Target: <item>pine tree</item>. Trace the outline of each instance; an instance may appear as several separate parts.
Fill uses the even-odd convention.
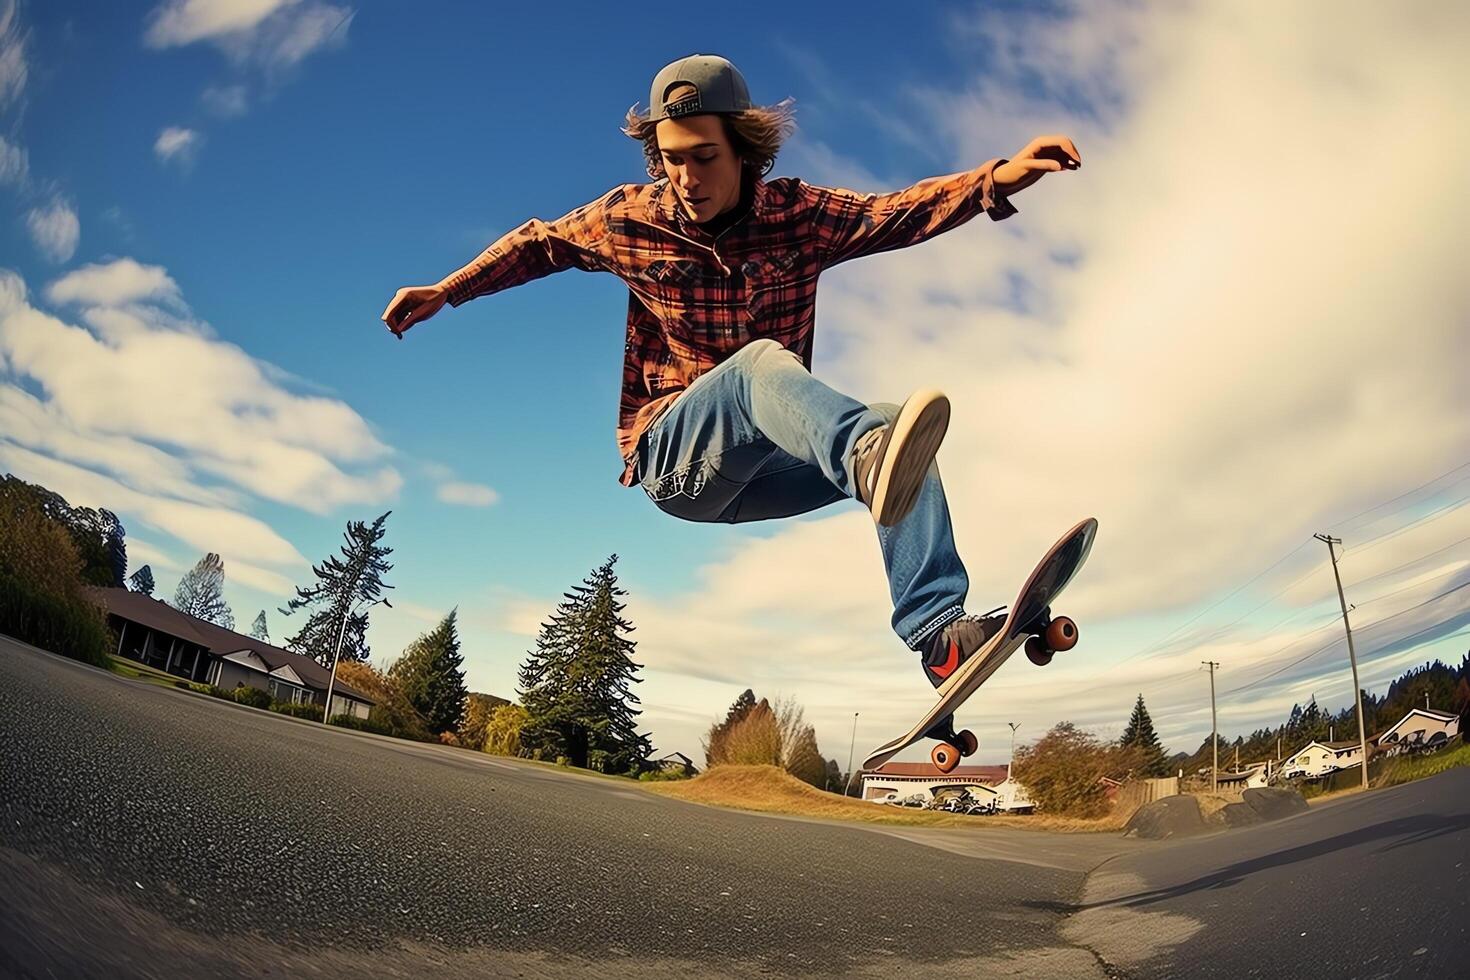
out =
[[[1141,776],[1159,777],[1168,773],[1170,767],[1168,760],[1152,724],[1141,692],[1137,698],[1131,718],[1119,741],[1120,747],[1136,749],[1140,759],[1138,771]]]
[[[389,604],[382,596],[382,589],[392,588],[381,581],[382,576],[394,566],[385,560],[393,550],[378,544],[386,532],[384,525],[391,512],[385,512],[369,526],[360,521],[350,521],[345,532],[341,559],[334,555],[312,569],[318,581],[309,588],[297,587],[297,596],[278,611],[287,616],[300,608],[310,609],[307,620],[298,633],[287,641],[287,649],[311,657],[330,668],[341,635],[341,660],[366,661],[371,653],[366,638],[368,611],[351,612],[360,602]]]
[[[223,561],[217,553],[207,553],[194,567],[182,577],[176,589],[173,605],[180,611],[195,618],[213,623],[226,629],[234,629],[233,614],[223,597],[222,592],[225,574]]]
[[[435,629],[419,637],[389,669],[388,673],[426,723],[430,732],[436,735],[457,730],[463,716],[467,692],[464,682],[463,663],[457,631],[457,610],[451,610]]]
[[[536,650],[528,655],[520,674],[521,699],[529,717],[520,737],[525,748],[566,757],[573,765],[595,768],[605,772],[629,772],[641,768],[651,751],[650,739],[636,730],[639,698],[630,689],[641,666],[631,659],[636,643],[624,635],[634,628],[621,614],[626,605],[617,600],[627,592],[618,586],[613,568],[618,555],[614,555],[571,592],[538,634]]]
[[[255,619],[251,631],[251,636],[256,639],[266,643],[270,642],[265,611],[261,610]]]
[[[155,587],[155,582],[150,566],[145,564],[132,575],[129,582],[132,591],[152,597]]]

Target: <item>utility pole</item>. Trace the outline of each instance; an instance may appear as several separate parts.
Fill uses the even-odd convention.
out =
[[[850,792],[853,775],[852,769],[853,757],[853,751],[855,744],[855,733],[857,721],[859,713],[855,711],[852,729],[852,734],[850,742],[849,765],[849,777],[844,788],[844,796],[847,796]]]
[[[1218,733],[1214,673],[1220,666],[1218,662],[1207,661],[1201,663],[1209,668],[1210,678],[1212,721],[1212,794],[1218,791]]]
[[[1343,616],[1350,659],[1358,722],[1361,759],[1361,785],[1365,791],[1368,787],[1368,758],[1366,743],[1362,698],[1356,663],[1355,651],[1348,613],[1348,609],[1343,591],[1335,553],[1334,545],[1341,544],[1341,540],[1319,533],[1313,536],[1328,545]]]
[[[1011,741],[1010,758],[1007,769],[1007,779],[1013,778],[1014,755],[1015,743],[1015,734],[1020,725],[1013,722],[1008,724],[1011,730]]]

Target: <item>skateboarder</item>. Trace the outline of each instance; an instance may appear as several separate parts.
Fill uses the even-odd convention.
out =
[[[892,627],[921,660],[927,678],[937,687],[999,628],[1003,615],[966,616],[967,575],[955,549],[945,495],[934,458],[948,422],[949,400],[933,389],[914,392],[902,405],[861,403],[810,374],[817,278],[837,263],[922,242],[983,212],[996,221],[1016,213],[1008,198],[1047,174],[1081,166],[1077,148],[1063,135],[1037,137],[1013,157],[881,195],[823,187],[792,178],[763,179],[793,128],[791,102],[756,107],[740,72],[724,58],[695,54],[669,64],[653,78],[647,114],[629,109],[624,132],[642,144],[652,184],[623,184],[552,222],[532,219],[496,241],[470,263],[434,285],[399,289],[381,317],[396,337],[441,310],[569,268],[613,273],[629,286],[624,372],[617,432],[625,487],[637,483],[660,510],[688,521],[738,523],[794,516],[854,497],[873,512],[894,605]]]

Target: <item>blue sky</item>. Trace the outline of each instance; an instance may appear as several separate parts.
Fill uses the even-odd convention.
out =
[[[1382,177],[1386,159],[1424,126],[1465,142],[1438,78],[1466,71],[1445,40],[1464,32],[1463,14],[1427,5],[1397,21],[1367,4],[1302,6],[1269,26],[1188,5],[932,4],[895,19],[891,6],[742,5],[723,18],[578,4],[556,10],[471,4],[59,3],[0,5],[0,266],[11,278],[0,326],[0,468],[124,516],[136,566],[149,560],[165,594],[205,549],[225,556],[230,600],[243,626],[263,607],[277,639],[293,626],[273,610],[339,542],[344,522],[388,511],[398,610],[373,617],[374,659],[381,663],[457,605],[472,687],[510,695],[517,662],[560,593],[616,552],[647,669],[648,722],[660,747],[698,755],[697,735],[745,686],[802,700],[828,754],[842,755],[853,710],[862,712],[858,743],[881,741],[923,702],[922,677],[887,625],[886,591],[868,517],[853,503],[787,522],[738,528],[678,523],[618,483],[614,426],[626,289],[613,278],[568,272],[443,313],[396,343],[376,319],[397,287],[436,281],[528,216],[554,217],[642,173],[640,151],[617,127],[662,64],[694,51],[724,54],[743,69],[757,102],[796,98],[800,128],[774,172],[878,191],[1013,153],[1032,136],[1059,131],[1077,140],[1086,165],[1027,189],[1007,223],[977,222],[917,249],[858,262],[823,279],[815,371],[856,396],[890,401],[935,382],[955,399],[957,420],[941,456],[976,610],[1004,603],[1035,555],[1078,517],[1096,513],[1104,530],[1075,604],[1090,651],[1044,675],[1009,667],[974,704],[984,762],[1002,759],[1014,717],[1034,736],[1065,716],[1114,734],[1142,689],[1171,748],[1193,748],[1209,725],[1198,660],[1223,660],[1221,688],[1250,681],[1307,652],[1273,624],[1320,623],[1336,603],[1322,545],[1292,550],[1313,534],[1470,459],[1464,384],[1466,285],[1442,258],[1464,250],[1465,190],[1437,156],[1409,181]],[[1467,580],[1465,546],[1413,562],[1470,533],[1463,470],[1344,528],[1346,582],[1405,567],[1365,588],[1391,613]],[[1221,706],[1230,731],[1276,722],[1294,700],[1344,701],[1351,687],[1330,650]],[[1462,629],[1470,602],[1455,592],[1386,625],[1382,642]],[[1383,656],[1367,674],[1466,649],[1464,636]],[[1439,508],[1434,518],[1353,560],[1352,546]],[[1220,601],[1288,552],[1291,558],[1232,598]],[[1084,477],[1054,476],[1060,450]]]

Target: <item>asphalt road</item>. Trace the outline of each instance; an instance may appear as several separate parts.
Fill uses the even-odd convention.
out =
[[[118,677],[0,640],[0,976],[268,976],[747,976],[752,974],[1089,977],[1198,975],[1329,976],[1447,975],[1470,953],[1464,922],[1470,779],[1456,774],[1330,806],[1276,824],[1179,844],[1150,845],[1109,836],[866,828],[730,812],[656,797],[631,784],[436,746],[421,746],[336,730]]]

